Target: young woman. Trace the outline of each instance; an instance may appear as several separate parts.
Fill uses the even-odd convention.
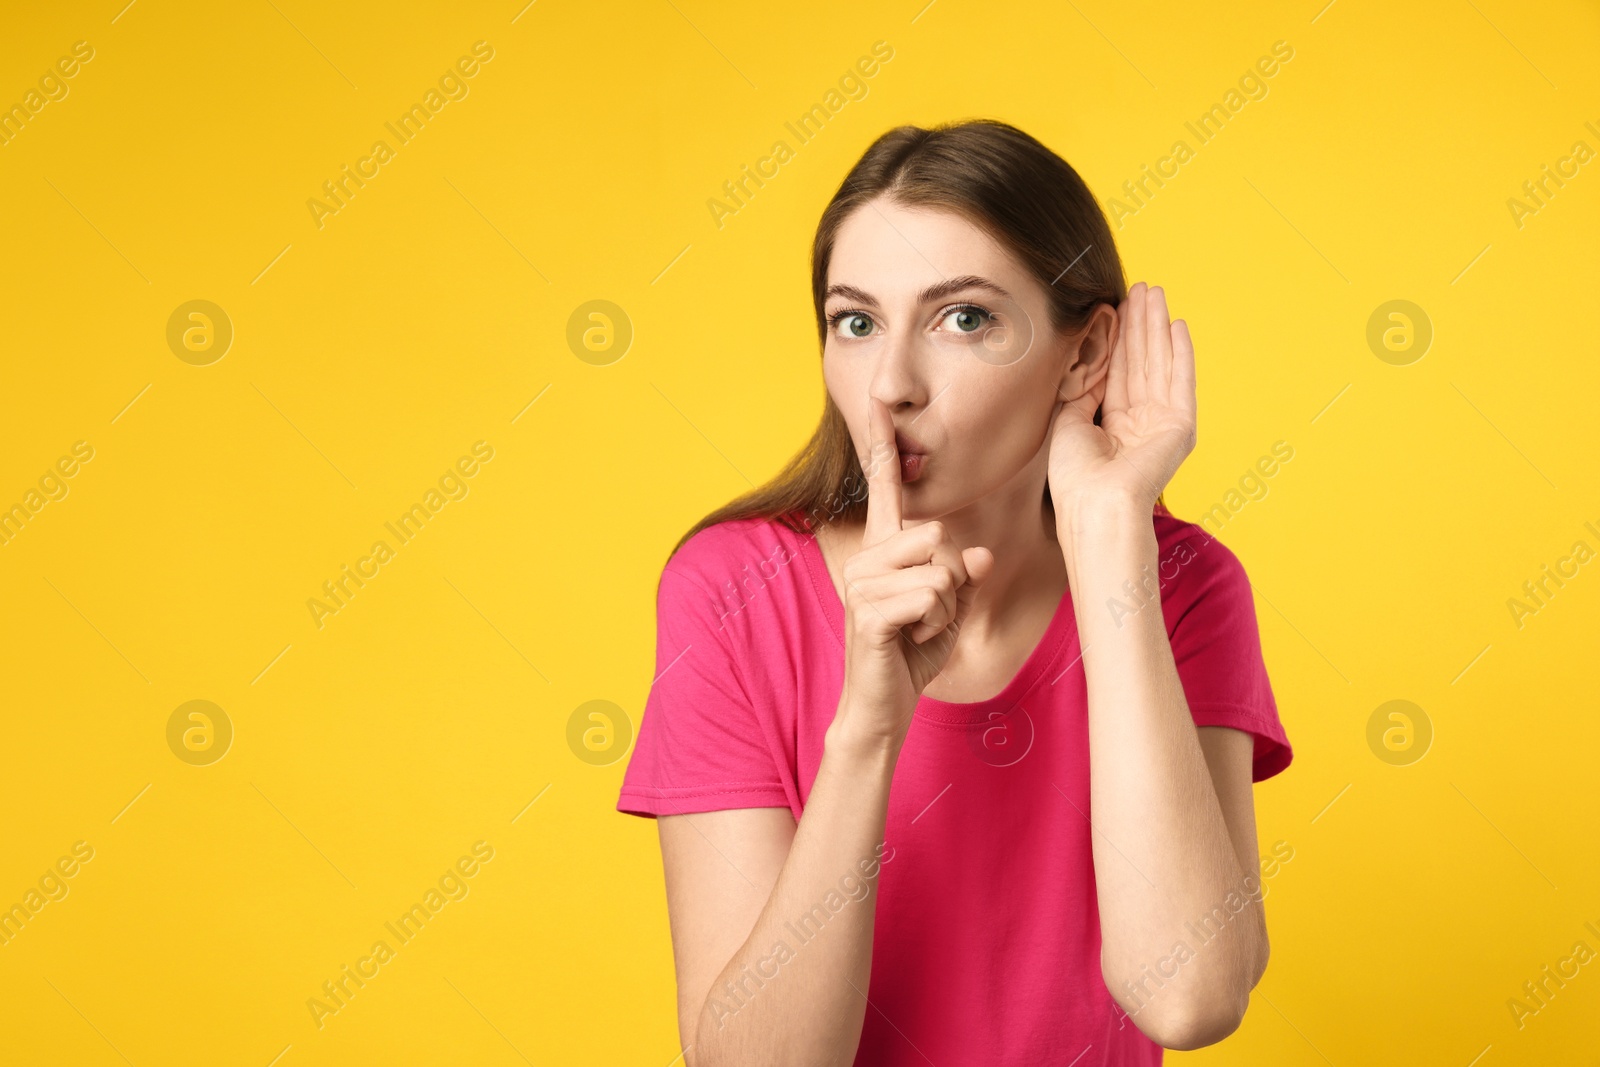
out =
[[[813,289],[827,398],[818,432],[778,478],[700,521],[670,556],[658,592],[657,671],[617,808],[658,819],[686,1063],[714,1065],[1141,1065],[1222,1039],[1238,1026],[1268,959],[1251,785],[1286,768],[1292,758],[1262,659],[1250,583],[1227,547],[1166,510],[1160,494],[1196,441],[1195,362],[1187,325],[1171,321],[1162,290],[1126,283],[1105,217],[1073,168],[1030,136],[1001,122],[892,129],[866,151],[825,210],[813,244]]]

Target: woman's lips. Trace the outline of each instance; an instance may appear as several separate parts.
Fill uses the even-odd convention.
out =
[[[927,449],[918,442],[901,431],[896,430],[896,447],[901,454],[912,453],[923,455],[927,455]]]
[[[922,445],[897,429],[895,437],[900,462],[901,482],[908,483],[917,480],[922,474],[927,458],[926,451]]]

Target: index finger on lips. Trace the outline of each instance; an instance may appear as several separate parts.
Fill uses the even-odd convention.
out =
[[[877,397],[869,397],[869,454],[863,466],[868,486],[868,499],[862,547],[879,544],[902,530],[900,459],[896,444],[892,416],[885,404]]]

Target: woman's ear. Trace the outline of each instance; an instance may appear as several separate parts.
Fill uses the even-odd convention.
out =
[[[1095,307],[1086,326],[1068,338],[1063,370],[1058,386],[1058,400],[1074,401],[1084,397],[1097,408],[1103,399],[1111,356],[1116,344],[1120,323],[1119,313],[1110,304],[1102,303]]]

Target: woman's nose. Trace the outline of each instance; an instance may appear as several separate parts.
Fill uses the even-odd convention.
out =
[[[903,332],[890,336],[880,349],[869,387],[870,395],[883,401],[891,410],[897,412],[926,403],[926,387],[914,338]]]

